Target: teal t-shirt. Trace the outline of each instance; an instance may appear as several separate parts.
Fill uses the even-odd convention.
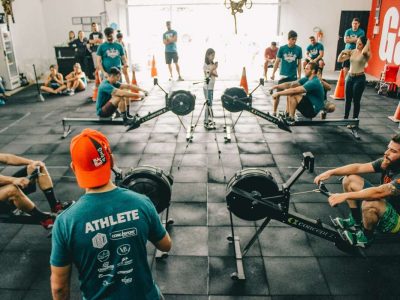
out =
[[[98,89],[98,94],[96,102],[96,109],[97,115],[100,115],[103,106],[112,98],[112,94],[114,90],[115,89],[120,87],[122,83],[118,82],[114,83],[116,84],[112,84],[107,80],[103,80],[100,85]]]
[[[365,36],[365,33],[363,29],[359,28],[358,29],[357,31],[353,31],[352,28],[345,30],[345,35],[343,36],[347,37],[348,36],[352,38],[356,37],[358,38],[362,36]],[[356,48],[356,43],[346,43],[345,45],[345,49],[347,49],[351,50]]]
[[[311,102],[313,106],[315,113],[318,113],[324,106],[324,90],[322,85],[320,81],[317,76],[314,76],[310,81],[308,77],[303,77],[299,80],[299,84],[303,86],[306,91],[306,95]]]
[[[147,260],[146,244],[148,240],[156,244],[167,234],[151,201],[145,196],[123,188],[116,188],[108,192],[84,194],[76,203],[57,217],[52,233],[52,250],[50,260],[51,266],[62,267],[74,263],[79,273],[80,289],[85,300],[94,299],[141,299],[159,299],[159,290],[153,279]]]
[[[177,47],[175,42],[165,45],[165,52],[177,52]],[[171,38],[175,36],[177,36],[177,32],[174,30],[169,30],[163,34],[163,40],[166,39]]]
[[[292,47],[287,46],[289,45],[285,45],[281,47],[280,47],[278,51],[277,57],[281,59],[280,70],[280,75],[281,75],[292,78],[297,79],[297,77],[298,59],[302,59],[302,50],[300,46],[295,45]]]
[[[100,56],[102,60],[102,64],[105,71],[108,72],[110,71],[111,67],[116,67],[120,69],[122,64],[121,57],[126,54],[125,53],[123,48],[120,43],[115,42],[111,43],[107,42],[105,42],[98,47],[97,52],[97,56]]]
[[[324,46],[320,43],[317,42],[315,45],[310,44],[306,49],[309,54],[309,56],[312,58],[310,59],[314,59],[319,56],[319,52],[322,51],[324,51]]]

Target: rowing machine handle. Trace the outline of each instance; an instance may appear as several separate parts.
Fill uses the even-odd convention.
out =
[[[322,181],[321,180],[318,186],[319,191],[324,195],[328,197],[332,196],[331,195],[331,194],[327,188],[324,182]]]
[[[39,176],[40,172],[40,166],[37,166],[33,172],[29,175],[27,177],[28,180],[36,179]]]

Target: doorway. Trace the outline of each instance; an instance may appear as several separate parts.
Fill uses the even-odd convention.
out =
[[[359,18],[360,22],[360,28],[364,30],[367,35],[367,31],[370,11],[342,11],[341,14],[339,30],[338,36],[337,53],[335,59],[335,71],[340,70],[341,70],[342,66],[342,63],[338,63],[336,60],[341,51],[343,50],[345,46],[344,39],[344,35],[345,31],[349,28],[351,28],[351,25],[353,18]]]

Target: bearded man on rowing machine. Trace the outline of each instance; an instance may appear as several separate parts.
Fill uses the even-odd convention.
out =
[[[382,158],[376,160],[368,163],[356,163],[326,171],[315,178],[314,182],[317,183],[328,179],[332,176],[344,176],[342,183],[344,192],[331,195],[328,200],[331,207],[346,201],[351,212],[347,219],[336,217],[332,222],[338,227],[344,229],[344,235],[351,245],[363,247],[370,245],[373,240],[375,230],[385,233],[398,233],[400,230],[400,219],[399,215],[400,207],[400,133],[392,137]],[[374,186],[358,174],[381,173],[381,185]]]

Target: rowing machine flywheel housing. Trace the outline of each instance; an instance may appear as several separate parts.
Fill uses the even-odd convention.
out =
[[[221,98],[222,104],[223,107],[230,112],[236,112],[243,111],[243,103],[248,106],[251,107],[252,103],[252,97],[247,95],[244,89],[240,87],[233,87],[231,88],[227,88],[224,92]],[[241,101],[242,102],[237,102],[236,99],[240,99]]]
[[[169,95],[167,99],[167,105],[170,109],[171,111],[177,115],[182,116],[186,115],[190,113],[194,110],[195,106],[195,95],[191,93],[188,91],[180,90],[176,90],[178,91],[174,91],[170,94]]]
[[[133,168],[126,174],[121,183],[120,186],[131,190],[138,193],[143,194],[150,198],[154,205],[158,213],[160,213],[169,207],[171,198],[172,191],[173,177],[167,174],[162,170],[158,168],[151,166],[140,166],[142,167]]]
[[[252,221],[260,220],[266,218],[269,214],[269,207],[250,199],[252,198],[257,199],[276,196],[279,196],[279,188],[271,173],[267,170],[256,168],[248,168],[237,172],[229,181],[227,187],[226,198],[228,209],[236,216],[243,220]],[[241,197],[231,191],[236,188],[252,195],[251,198]]]

